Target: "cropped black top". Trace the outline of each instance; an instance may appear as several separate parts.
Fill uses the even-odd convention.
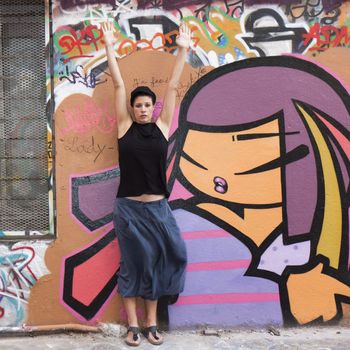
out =
[[[163,194],[167,197],[169,197],[166,181],[166,162],[168,146],[168,142],[159,128],[155,123],[138,124],[134,121],[124,136],[118,139],[120,178],[120,184],[117,197],[121,197],[138,196],[144,194]]]

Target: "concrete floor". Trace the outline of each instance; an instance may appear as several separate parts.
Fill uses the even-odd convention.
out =
[[[145,338],[137,349],[144,350],[227,350],[275,350],[279,349],[308,350],[350,350],[350,328],[336,327],[282,329],[277,330],[281,335],[275,335],[267,329],[255,330],[243,329],[245,330],[219,331],[217,335],[204,335],[199,331],[178,332],[164,333],[165,342],[160,347],[149,344]],[[123,334],[125,329],[118,326],[104,328],[102,333],[69,333],[23,336],[13,334],[0,336],[0,350],[43,350],[47,349],[58,350],[131,350],[123,341]]]

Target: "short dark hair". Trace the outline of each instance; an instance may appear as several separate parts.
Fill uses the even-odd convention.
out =
[[[138,86],[138,87],[134,89],[131,93],[130,100],[130,105],[133,106],[135,99],[140,96],[149,96],[152,100],[153,105],[155,104],[156,100],[156,95],[151,89],[146,86]]]

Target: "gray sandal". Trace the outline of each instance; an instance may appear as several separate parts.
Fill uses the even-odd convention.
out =
[[[143,333],[147,340],[153,345],[160,345],[163,343],[163,339],[158,336],[157,335],[157,330],[158,330],[157,326],[151,326],[144,329]],[[149,337],[150,333],[151,333],[153,337],[156,341],[155,341]]]
[[[140,345],[141,341],[140,333],[140,328],[136,326],[129,326],[127,330],[127,334],[130,332],[134,333],[133,334],[133,340],[134,342],[131,342],[126,339],[125,338],[125,343],[130,346],[134,346],[135,347]],[[136,341],[140,340],[139,342],[136,342]]]

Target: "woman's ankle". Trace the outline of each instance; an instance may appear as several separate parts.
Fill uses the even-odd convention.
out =
[[[145,326],[147,327],[156,326],[157,324],[157,320],[155,319],[148,319],[150,320],[145,320]]]

